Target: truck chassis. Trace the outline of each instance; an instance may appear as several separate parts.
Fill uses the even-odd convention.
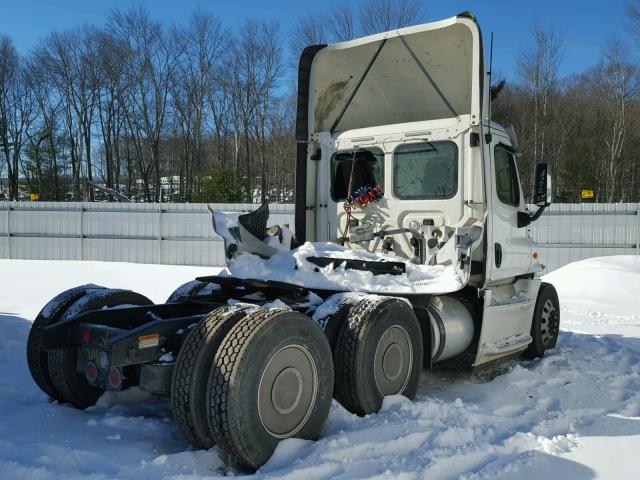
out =
[[[457,339],[447,339],[448,320],[438,323],[430,294],[395,296],[312,289],[286,283],[229,277],[205,276],[178,288],[165,304],[155,304],[138,293],[89,285],[66,291],[50,301],[36,318],[28,340],[28,362],[34,380],[50,397],[83,409],[93,404],[104,391],[137,386],[154,394],[170,397],[175,419],[187,439],[197,448],[220,447],[229,464],[241,469],[258,469],[270,456],[281,439],[293,436],[316,440],[322,433],[333,397],[352,413],[363,415],[377,412],[385,395],[400,394],[414,398],[422,368],[430,368]],[[536,357],[555,345],[559,320],[556,293],[550,285],[543,286],[539,300],[550,298],[551,312],[536,311],[540,321],[533,321],[532,334],[543,319],[551,329],[531,344],[542,341],[542,351],[530,347],[524,354]],[[462,291],[446,300],[468,310],[475,323],[480,323],[481,301],[471,293]],[[478,343],[478,332],[469,344],[453,352],[455,358],[472,358]],[[309,318],[310,299],[315,299],[317,312],[325,305],[332,305],[326,313]]]

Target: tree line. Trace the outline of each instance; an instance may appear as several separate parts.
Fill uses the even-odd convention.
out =
[[[7,181],[5,196],[14,200],[21,196],[21,187],[43,199],[58,200],[92,198],[94,189],[86,189],[86,179],[142,201],[192,201],[212,190],[220,201],[248,200],[257,186],[254,179],[261,176],[259,188],[269,187],[280,201],[291,189],[291,137],[292,107],[277,85],[283,74],[283,52],[278,24],[248,20],[236,31],[225,27],[213,14],[197,9],[185,25],[166,26],[154,20],[143,6],[124,11],[114,9],[103,27],[90,26],[49,34],[29,55],[19,56],[9,37],[0,38],[0,142]],[[212,182],[224,185],[223,191],[208,184]]]
[[[628,28],[625,37],[610,37],[593,64],[582,73],[560,78],[559,71],[564,54],[563,37],[553,29],[536,23],[531,30],[531,44],[518,56],[518,77],[512,82],[501,80],[494,83],[492,90],[494,119],[505,125],[513,125],[519,140],[519,146],[523,153],[519,160],[519,168],[525,194],[529,199],[533,188],[533,172],[537,163],[546,162],[550,165],[554,180],[553,195],[557,202],[576,202],[582,200],[582,190],[592,190],[594,198],[588,201],[609,202],[640,202],[640,129],[640,59],[632,54],[640,43],[640,0],[632,0],[627,3]]]
[[[419,0],[363,0],[354,7],[342,3],[326,11],[305,13],[285,32],[278,23],[251,19],[234,28],[226,26],[210,12],[197,8],[185,24],[163,25],[143,7],[112,11],[102,26],[88,25],[47,35],[29,53],[19,53],[8,36],[0,38],[0,199],[24,199],[34,193],[42,200],[88,200],[109,198],[108,188],[138,201],[253,201],[292,202],[295,195],[295,73],[300,52],[306,45],[339,41],[422,22],[424,17]],[[492,80],[492,118],[505,125],[514,125],[523,154],[518,160],[525,196],[530,197],[535,164],[546,160],[554,171],[556,201],[578,201],[582,189],[593,189],[597,201],[640,201],[640,164],[635,159],[640,137],[636,124],[639,119],[640,71],[631,51],[640,39],[640,0],[631,0],[626,7],[630,26],[625,38],[611,39],[604,47],[599,59],[582,74],[561,78],[559,74],[564,48],[562,36],[548,26],[533,25],[530,45],[520,53],[516,78]],[[87,181],[106,187],[101,190],[89,189]]]
[[[198,8],[183,25],[165,25],[155,20],[144,7],[125,10],[114,9],[101,27],[89,25],[47,35],[29,54],[20,55],[9,37],[0,36],[0,149],[3,157],[0,168],[0,198],[23,199],[34,193],[42,200],[83,200],[105,195],[86,186],[89,181],[139,201],[293,201],[295,178],[295,74],[287,59],[298,57],[300,49],[288,53],[288,35],[277,23],[250,19],[234,29],[224,25],[212,13]],[[414,0],[364,0],[357,16],[365,26],[365,19],[382,16],[388,20],[379,24],[380,31],[417,22],[420,4]]]

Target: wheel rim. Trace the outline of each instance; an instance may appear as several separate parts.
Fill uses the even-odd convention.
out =
[[[550,345],[557,334],[558,330],[558,312],[552,299],[548,299],[543,306],[540,321],[540,334],[544,345],[546,346]]]
[[[284,438],[292,436],[304,426],[312,411],[315,403],[318,387],[318,376],[315,362],[307,349],[299,345],[287,345],[276,352],[271,358],[263,371],[258,389],[258,411],[260,420],[264,428],[273,436],[279,438]]]
[[[401,393],[405,388],[409,380],[411,374],[413,361],[413,355],[411,339],[406,329],[398,325],[393,325],[386,330],[380,338],[377,345],[374,360],[374,374],[376,386],[379,393],[383,396]]]

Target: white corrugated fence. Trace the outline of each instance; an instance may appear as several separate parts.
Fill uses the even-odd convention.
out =
[[[546,266],[547,273],[574,261],[595,257],[615,255],[640,255],[640,203],[624,203],[608,204],[584,203],[582,204],[552,204],[537,222],[533,223],[529,226],[531,238],[540,245],[542,261]],[[533,212],[538,207],[532,207]]]
[[[225,262],[221,239],[214,234],[209,213],[205,204],[142,204],[67,202],[0,202],[0,258],[64,260],[89,260],[188,265],[221,266]],[[539,244],[543,262],[547,265],[547,271],[551,271],[573,261],[591,257],[624,254],[640,254],[640,204],[554,204],[529,229],[530,236]],[[270,224],[294,224],[294,206],[290,204],[271,204]],[[257,208],[257,204],[211,204],[212,209],[231,212],[245,212]]]
[[[0,202],[0,258],[64,260],[89,260],[144,263],[188,265],[220,266],[225,264],[222,239],[213,233],[211,217],[206,204],[176,204],[104,203],[76,202]],[[293,223],[294,206],[287,204],[272,204],[270,208],[272,222],[280,224]],[[258,208],[257,204],[211,204],[212,209],[230,212],[245,212]]]

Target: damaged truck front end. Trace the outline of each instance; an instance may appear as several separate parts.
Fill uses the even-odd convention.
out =
[[[466,13],[444,21],[402,29],[334,45],[308,47],[301,57],[298,84],[296,234],[298,241],[337,241],[348,247],[401,257],[416,263],[435,265],[460,262],[461,254],[457,249],[470,239],[474,250],[483,234],[486,207],[481,159],[471,150],[482,132],[487,90],[481,34],[474,17]],[[465,278],[471,275],[471,259],[469,255]]]

